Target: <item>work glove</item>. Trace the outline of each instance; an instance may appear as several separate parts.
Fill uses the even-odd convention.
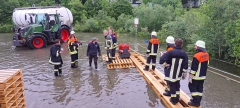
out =
[[[107,49],[107,47],[103,47],[106,49]]]
[[[182,78],[183,80],[186,79],[187,75],[187,72],[183,72],[182,74]]]
[[[189,83],[192,83],[192,80],[194,76],[193,74],[189,74]]]
[[[170,65],[165,62],[161,65],[165,68],[166,66],[168,68]]]
[[[164,52],[160,52],[160,57],[163,56]]]

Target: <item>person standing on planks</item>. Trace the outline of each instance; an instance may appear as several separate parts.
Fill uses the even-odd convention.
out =
[[[166,41],[167,45],[165,46],[167,46],[166,51],[167,52],[162,53],[161,51],[160,56],[160,57],[165,53],[170,51],[174,49],[174,45],[175,41],[174,42],[174,37],[170,36],[169,35],[166,39]],[[169,84],[167,80],[165,80],[167,84],[167,88],[165,89],[165,93],[162,93],[166,96],[170,96],[170,89]],[[167,71],[167,70],[169,67],[169,65],[166,65],[166,67],[164,67],[164,74],[166,77]]]
[[[155,71],[156,63],[156,59],[159,49],[160,45],[160,41],[157,37],[157,34],[154,30],[151,34],[151,38],[148,44],[147,53],[146,51],[147,60],[145,68],[142,70],[149,71],[149,67],[152,60],[152,70]]]
[[[175,40],[175,45],[174,49],[168,52],[167,52],[160,57],[160,64],[162,64],[165,68],[167,63],[168,65],[169,63],[169,68],[167,68],[166,73],[165,80],[167,80],[169,84],[170,90],[170,94],[167,95],[170,96],[171,96],[170,101],[174,105],[178,103],[180,96],[180,81],[182,76],[182,79],[185,79],[187,74],[188,64],[188,56],[184,50],[182,50],[183,40],[179,38]]]
[[[205,48],[205,42],[200,40],[199,40],[195,43],[195,47],[196,53],[193,58],[191,66],[191,70],[189,76],[189,84],[188,86],[191,93],[192,98],[188,104],[192,106],[197,106],[199,108],[202,97],[204,80],[206,79],[207,70],[209,63],[209,61],[210,57]]]

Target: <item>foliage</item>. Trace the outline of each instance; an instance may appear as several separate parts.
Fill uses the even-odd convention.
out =
[[[102,6],[102,1],[104,0],[87,0],[84,5],[84,9],[85,9],[87,13],[86,17],[87,15],[87,18],[95,17],[93,16],[98,14],[97,13],[100,9],[101,11],[103,7]]]
[[[133,10],[134,12],[134,17],[135,15],[138,19],[139,17],[139,28],[143,28],[148,27],[148,31],[150,32],[155,30],[156,31],[160,30],[163,24],[174,19],[175,16],[173,7],[170,6],[164,7],[160,5],[155,5],[152,7],[150,7],[146,5],[141,5]]]
[[[84,23],[87,19],[88,18],[84,15],[86,15],[86,11],[84,10],[84,6],[82,4],[79,0],[71,0],[71,1],[68,5],[70,6],[68,7],[72,7],[70,9],[73,15],[74,23],[75,24],[77,20],[79,23]]]
[[[110,10],[107,10],[109,14],[109,16],[110,16],[116,19],[117,21],[118,16],[119,16],[124,13],[124,14],[128,15],[132,15],[133,14],[132,11],[132,7],[131,3],[127,0],[116,0],[118,1],[113,1],[110,6]]]

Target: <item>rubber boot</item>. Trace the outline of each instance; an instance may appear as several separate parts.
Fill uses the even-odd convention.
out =
[[[163,95],[166,96],[171,96],[170,92],[164,92]]]
[[[54,72],[55,76],[58,76],[58,72]]]
[[[75,63],[71,63],[71,68],[76,68],[75,65]]]
[[[62,73],[62,69],[59,69],[59,74],[61,77]]]
[[[145,66],[146,67],[142,70],[146,71],[149,71],[149,66]]]
[[[97,67],[97,63],[93,63],[95,64],[95,69],[99,68]]]
[[[191,101],[192,102],[188,102],[188,105],[193,106],[199,107],[200,105],[200,103],[195,103]]]

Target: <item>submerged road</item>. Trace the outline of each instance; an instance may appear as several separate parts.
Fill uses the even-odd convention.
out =
[[[79,50],[79,68],[71,69],[70,66],[70,57],[68,52],[66,43],[62,44],[64,51],[62,57],[64,62],[63,67],[63,76],[59,77],[55,77],[53,73],[53,66],[48,63],[50,45],[43,49],[31,50],[26,47],[15,48],[12,44],[12,38],[13,34],[0,34],[0,69],[17,69],[19,68],[23,70],[23,75],[25,91],[25,96],[28,108],[41,108],[45,107],[54,108],[125,108],[163,108],[165,107],[141,75],[135,68],[125,69],[107,70],[105,62],[99,58],[99,69],[97,70],[88,67],[88,59],[86,56],[86,51],[87,43],[92,37],[97,37],[101,46],[102,53],[105,53],[103,46],[104,39],[102,34],[82,33],[77,33],[78,38],[83,44]],[[240,81],[240,78],[225,74],[210,68],[204,85],[204,94],[202,102],[202,108],[240,108],[240,84],[228,78]],[[132,48],[143,54],[146,52],[145,47],[147,46],[142,39],[138,39],[135,37],[121,34],[119,38],[119,43],[129,43]],[[188,84],[187,80],[181,80],[181,88],[186,94],[190,95],[187,85]],[[218,75],[210,71],[213,71],[228,77],[229,78],[223,77]],[[157,64],[157,68],[162,71],[163,70],[161,66]]]

